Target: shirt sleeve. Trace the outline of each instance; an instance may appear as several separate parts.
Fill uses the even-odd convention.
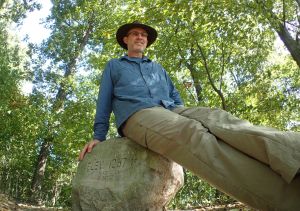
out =
[[[167,82],[169,89],[169,93],[170,99],[171,97],[174,101],[175,105],[179,106],[183,106],[183,102],[178,91],[175,87],[172,81],[165,70],[163,69],[165,73]]]
[[[110,64],[108,63],[105,68],[102,75],[101,80],[99,92],[97,102],[95,119],[94,124],[94,134],[93,138],[102,141],[106,140],[106,136],[109,129],[109,123],[110,117],[112,110],[113,85],[111,75],[111,71]]]

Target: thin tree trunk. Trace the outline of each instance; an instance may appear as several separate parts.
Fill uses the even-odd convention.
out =
[[[45,138],[42,144],[39,154],[35,171],[33,176],[31,188],[32,197],[31,198],[31,202],[39,204],[41,201],[39,196],[40,194],[42,185],[45,173],[47,162],[48,157],[50,152],[50,149],[54,139],[53,137],[49,138]],[[76,63],[77,60],[87,43],[93,28],[92,22],[90,22],[88,27],[73,57],[66,66],[66,70],[64,75],[64,79],[72,77],[75,71]],[[63,82],[62,82],[55,98],[52,108],[52,112],[56,112],[63,107],[65,101],[67,96],[67,85]],[[49,128],[50,132],[52,130]]]
[[[196,75],[196,69],[192,66],[194,65],[188,64],[186,64],[186,65],[189,70],[192,77],[193,83],[196,91],[197,97],[197,102],[198,100],[197,104],[198,103],[202,101],[202,88],[199,80]]]
[[[56,181],[54,186],[53,189],[53,194],[51,202],[52,202],[52,204],[53,208],[56,204],[57,199],[58,199],[59,194],[60,190],[59,192],[59,186],[58,181]]]
[[[177,46],[179,50],[180,51],[178,51],[182,60],[184,64],[189,70],[192,78],[196,93],[197,97],[194,97],[194,96],[192,92],[189,89],[190,94],[193,95],[193,97],[198,105],[202,100],[202,89],[200,81],[197,76],[197,71],[195,67],[193,62],[191,61],[188,62],[184,57],[181,52],[182,52],[180,45],[178,44]],[[192,52],[193,52],[192,48],[191,51]],[[193,55],[192,56],[193,58]]]

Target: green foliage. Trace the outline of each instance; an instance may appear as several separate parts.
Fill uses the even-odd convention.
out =
[[[17,0],[1,0],[0,3],[0,20],[9,21],[9,22],[12,21],[16,23],[21,23],[24,18],[26,17],[26,13],[29,11],[32,11],[36,9],[40,9],[40,5],[34,1],[30,1],[24,0],[25,1]]]
[[[34,111],[31,105],[30,105],[28,97],[23,95],[20,89],[20,85],[23,80],[28,80],[29,76],[27,67],[27,63],[24,57],[24,52],[17,42],[17,39],[9,33],[8,27],[11,22],[8,18],[5,20],[1,19],[0,30],[0,100],[0,131],[0,155],[1,159],[0,172],[0,189],[17,198],[25,198],[29,186],[28,184],[28,180],[32,175],[32,162],[35,158],[35,150],[34,141],[36,130]],[[7,9],[3,3],[0,13]]]
[[[113,1],[84,0],[64,1],[54,0],[51,14],[47,19],[47,25],[52,31],[50,37],[39,46],[28,45],[27,57],[20,49],[16,41],[11,38],[7,29],[12,21],[21,22],[26,11],[38,6],[35,2],[25,5],[20,1],[10,1],[0,4],[0,16],[6,18],[0,21],[0,131],[0,154],[1,158],[0,173],[0,188],[20,200],[30,199],[30,189],[41,147],[45,140],[51,140],[41,190],[37,193],[45,204],[59,206],[70,206],[71,180],[76,170],[78,153],[87,141],[92,138],[93,121],[98,90],[100,85],[100,76],[107,61],[111,58],[122,56],[124,52],[115,41],[115,32],[118,26],[136,20],[153,25],[160,32],[157,42],[148,49],[147,53],[151,58],[160,62],[169,73],[187,106],[198,106],[223,107],[240,118],[247,119],[256,124],[267,125],[284,130],[300,131],[299,102],[300,70],[289,54],[278,54],[273,45],[276,37],[262,8],[254,1],[245,2],[235,1],[165,1],[161,0]],[[233,198],[224,195],[186,170],[185,175],[185,185],[170,204],[168,208],[177,209],[190,208],[199,206],[234,202]],[[35,89],[28,97],[20,91],[20,85],[23,79],[32,80]],[[291,6],[295,1],[285,1],[287,5],[285,18],[291,22],[295,17]],[[266,6],[273,8],[282,19],[280,7],[270,1],[265,1]],[[117,136],[113,114],[108,137]],[[5,11],[14,11],[10,17]]]
[[[191,209],[194,207],[204,207],[214,205],[223,204],[227,204],[235,202],[235,200],[226,195],[221,193],[204,181],[200,180],[197,176],[193,175],[190,171],[186,170],[184,172],[184,185],[182,189],[178,192],[173,200],[168,205],[169,209]]]

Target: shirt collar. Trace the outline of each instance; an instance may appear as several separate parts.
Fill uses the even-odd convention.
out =
[[[124,59],[130,61],[134,61],[134,58],[128,57],[128,55],[126,54],[119,59],[122,60]],[[147,56],[143,56],[142,61],[145,62],[151,62],[151,61]]]

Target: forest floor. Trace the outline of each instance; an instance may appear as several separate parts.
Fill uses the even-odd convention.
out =
[[[0,211],[67,211],[67,209],[55,208],[50,208],[42,206],[35,206],[27,204],[18,203],[14,200],[5,195],[0,193]]]
[[[18,203],[12,199],[9,199],[9,197],[3,194],[0,194],[0,211],[68,211],[71,209],[53,208],[46,207],[40,206],[33,206],[28,204],[24,204]],[[201,208],[185,210],[186,211],[253,211],[248,207],[241,203],[236,203],[234,204],[226,205],[222,205],[207,207],[201,207]],[[172,210],[175,211],[185,211],[183,210]]]

